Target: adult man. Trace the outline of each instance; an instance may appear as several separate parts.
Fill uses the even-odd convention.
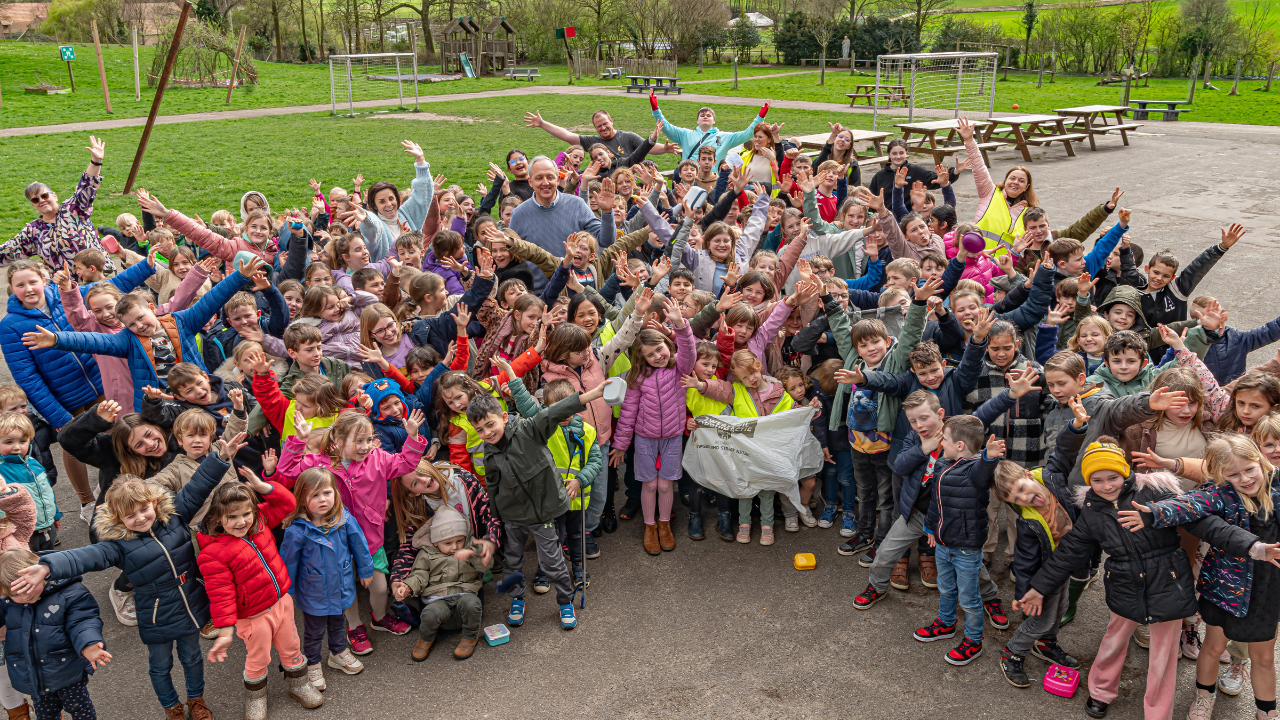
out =
[[[90,162],[78,184],[72,199],[60,204],[56,193],[44,183],[34,182],[26,187],[25,194],[40,217],[30,222],[10,240],[0,245],[0,263],[6,263],[30,256],[40,256],[52,269],[71,265],[76,254],[88,248],[102,249],[97,232],[92,221],[93,202],[101,182],[101,170],[105,149],[105,143],[90,135]],[[105,269],[109,274],[113,269],[111,255],[107,254]]]
[[[539,111],[527,112],[524,117],[527,127],[541,128],[556,138],[572,145],[578,145],[588,152],[593,145],[602,144],[607,147],[615,159],[628,157],[645,142],[644,138],[633,132],[615,130],[610,114],[604,110],[599,110],[592,117],[592,123],[598,135],[581,135],[546,121],[541,116]],[[657,144],[649,151],[648,155],[655,155],[678,151],[680,148],[670,148],[665,144]]]
[[[716,147],[716,163],[723,161],[730,150],[748,141],[752,138],[754,128],[763,120],[769,109],[768,103],[762,106],[757,116],[745,130],[729,134],[725,134],[715,127],[715,111],[708,107],[700,108],[697,115],[697,126],[693,129],[687,129],[676,126],[664,118],[655,95],[651,90],[650,101],[654,118],[664,123],[663,133],[682,148],[682,160],[697,159],[699,150],[703,145]]]
[[[601,190],[597,199],[597,205],[603,216],[596,217],[586,202],[577,196],[560,193],[558,186],[559,176],[555,162],[545,156],[535,157],[530,166],[530,183],[534,190],[531,200],[522,203],[513,211],[509,225],[510,229],[522,238],[552,253],[563,252],[565,239],[574,232],[587,231],[596,237],[599,248],[603,249],[615,241],[617,234],[613,212],[614,196],[610,182]]]

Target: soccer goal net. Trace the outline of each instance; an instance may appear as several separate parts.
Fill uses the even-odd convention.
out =
[[[886,114],[888,123],[904,115],[910,123],[918,116],[929,118],[958,118],[963,112],[966,117],[990,116],[994,108],[996,75],[998,67],[999,53],[948,52],[915,54],[883,55],[877,57],[876,85],[873,96],[873,128],[878,128],[879,117]]]
[[[371,102],[398,99],[401,107],[405,107],[406,100],[412,101],[416,110],[418,101],[417,81],[427,81],[431,78],[419,76],[416,59],[414,53],[380,53],[376,54],[330,55],[329,62],[331,89],[331,104],[333,114],[353,115],[362,108],[385,106],[385,102]]]

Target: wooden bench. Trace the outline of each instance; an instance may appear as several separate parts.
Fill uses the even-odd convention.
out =
[[[1066,134],[1043,136],[1027,136],[1023,139],[1027,144],[1041,146],[1048,146],[1055,142],[1061,142],[1066,150],[1068,155],[1074,157],[1075,155],[1074,150],[1071,145],[1072,142],[1080,142],[1088,139],[1088,135],[1084,133],[1066,133]]]
[[[876,165],[882,166],[890,162],[887,155],[883,156],[864,158],[860,158],[858,162],[859,166]]]
[[[625,67],[606,67],[604,71],[600,73],[600,79],[604,80],[609,79],[622,79],[626,77]]]
[[[684,88],[677,85],[678,81],[677,77],[632,75],[628,77],[631,83],[622,87],[628,94],[634,91],[643,93],[648,91],[655,92],[662,91],[665,97],[671,90],[681,94]]]
[[[532,82],[534,78],[540,77],[540,70],[537,68],[510,68],[503,74],[509,79],[517,79],[522,78]]]
[[[1147,120],[1151,114],[1161,114],[1160,121],[1177,121],[1181,113],[1190,111],[1190,109],[1178,109],[1178,105],[1190,104],[1186,101],[1177,100],[1173,101],[1133,100],[1132,102],[1137,105],[1132,114],[1132,120]]]

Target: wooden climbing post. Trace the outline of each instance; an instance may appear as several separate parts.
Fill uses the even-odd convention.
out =
[[[135,92],[135,101],[140,101],[140,69],[139,64],[138,41],[137,27],[135,24],[132,28],[133,70],[134,68]]]
[[[1043,82],[1043,76],[1044,66],[1045,60],[1042,54],[1039,59],[1037,74],[1037,89],[1041,89]]]
[[[232,71],[230,77],[228,90],[225,104],[230,104],[232,96],[236,83],[236,79],[247,27],[248,26],[243,24],[239,37],[236,53],[234,57]]]
[[[1228,95],[1232,96],[1238,96],[1239,92],[1238,87],[1243,64],[1243,59],[1238,59],[1234,75],[1232,88]]]
[[[737,90],[738,88],[738,67],[737,69],[738,58],[736,54],[733,57],[732,66],[733,82],[732,89]]]
[[[123,191],[126,195],[132,191],[149,138],[154,126],[160,105],[174,65],[186,24],[190,14],[191,4],[185,1],[180,3],[181,11],[171,43],[143,133],[140,139],[130,171]]]
[[[1268,70],[1266,85],[1261,89],[1264,91],[1268,91],[1271,89],[1272,79],[1273,79],[1276,62],[1274,61],[1270,63]]]
[[[1191,104],[1193,103],[1197,80],[1199,72],[1199,60],[1195,60],[1193,64],[1189,78],[1188,97],[1187,104]]]
[[[102,52],[96,20],[91,18],[91,30],[94,43],[102,90],[106,111],[112,114],[112,109]]]

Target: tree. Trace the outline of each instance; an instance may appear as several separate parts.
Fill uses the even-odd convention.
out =
[[[750,51],[761,44],[761,36],[754,24],[744,13],[730,23],[728,32],[725,38],[726,43],[734,48],[740,57],[744,55],[750,58]]]
[[[431,30],[431,11],[437,0],[420,0],[420,5],[415,5],[407,3],[399,3],[386,9],[386,13],[390,14],[400,9],[407,9],[417,14],[420,19],[422,30],[421,34],[425,45],[425,50],[428,57],[434,55],[435,51],[433,38]],[[412,49],[415,53],[417,49]]]
[[[902,15],[906,15],[912,26],[917,44],[921,43],[923,29],[930,17],[941,13],[953,5],[953,0],[894,0],[893,5],[895,11],[900,10]]]
[[[1030,41],[1035,27],[1037,23],[1037,13],[1034,0],[1026,0],[1023,9],[1022,23],[1025,30],[1024,56],[1029,56],[1030,50]]]
[[[1184,0],[1181,6],[1181,13],[1184,23],[1183,47],[1193,55],[1202,55],[1207,65],[1224,50],[1236,28],[1236,22],[1226,0]]]
[[[837,35],[838,31],[843,24],[841,18],[837,18],[837,14],[842,10],[844,5],[843,0],[809,0],[808,28],[820,47],[819,62],[820,75],[818,85],[825,85],[825,64],[828,46]]]

